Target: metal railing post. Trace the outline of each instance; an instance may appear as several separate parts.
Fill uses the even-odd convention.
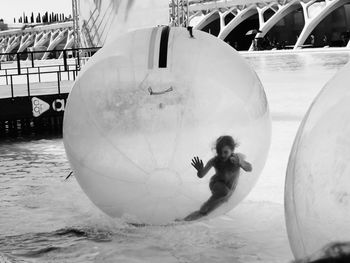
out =
[[[41,82],[41,76],[40,67],[38,67],[38,78],[40,84]]]
[[[79,50],[75,51],[77,52],[77,63],[79,70],[80,68],[80,54]]]
[[[17,67],[18,75],[21,75],[21,67],[20,60],[20,56],[17,55]]]
[[[30,98],[30,86],[29,75],[27,72],[27,89],[28,95]]]
[[[13,78],[11,74],[10,77],[10,82],[11,86],[10,84],[11,90],[11,98],[14,98],[14,94],[13,83]]]
[[[60,72],[57,72],[57,76],[58,86],[58,94],[61,94],[60,83]]]
[[[32,51],[31,54],[32,66],[34,69],[34,55]]]
[[[68,71],[67,58],[67,54],[65,49],[63,52],[63,57],[64,67],[64,71]]]

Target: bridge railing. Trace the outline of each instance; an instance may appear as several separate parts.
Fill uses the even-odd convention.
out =
[[[81,48],[79,49],[53,50],[50,51],[31,51],[15,53],[0,53],[0,58],[4,56],[15,59],[12,61],[0,61],[0,98],[4,98],[9,97],[13,98],[17,96],[33,96],[33,91],[38,83],[46,82],[52,85],[44,85],[51,87],[40,91],[36,87],[36,93],[45,92],[43,93],[53,92],[52,88],[54,87],[56,94],[61,94],[62,82],[67,81],[74,81],[81,68],[91,56],[97,52],[100,48]],[[43,60],[37,59],[49,52],[49,59]]]
[[[14,62],[18,62],[16,66],[18,70],[18,74],[20,74],[21,66],[21,61],[30,61],[31,67],[35,67],[35,64],[41,62],[43,57],[47,55],[47,59],[62,59],[65,64],[68,58],[76,58],[80,64],[80,58],[86,57],[90,57],[100,49],[99,47],[92,47],[90,48],[79,48],[50,50],[34,51],[13,52],[7,53],[0,53],[0,71],[5,66]]]

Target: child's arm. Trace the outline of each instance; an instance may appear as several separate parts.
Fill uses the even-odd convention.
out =
[[[202,160],[197,157],[194,157],[191,163],[193,167],[197,170],[197,175],[199,178],[203,178],[209,171],[213,166],[213,159],[209,160],[205,166],[204,165]]]
[[[237,154],[239,161],[240,166],[243,170],[247,172],[251,172],[253,169],[251,164],[245,160],[246,156],[240,153],[237,153]]]

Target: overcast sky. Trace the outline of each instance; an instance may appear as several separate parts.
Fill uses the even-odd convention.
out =
[[[71,14],[71,0],[0,0],[1,5],[0,10],[0,18],[3,18],[7,22],[12,23],[15,16],[16,20],[25,12],[29,17],[32,11],[33,13],[41,12],[43,13],[47,11],[51,12],[60,13],[64,13],[67,15]]]

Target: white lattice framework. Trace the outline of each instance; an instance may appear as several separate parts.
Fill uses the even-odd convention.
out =
[[[65,23],[60,23],[48,25],[42,25],[30,28],[4,31],[0,32],[0,53],[8,53],[28,51],[48,51],[40,58],[44,60],[49,57],[49,51],[57,49],[57,47],[61,47],[58,49],[68,49],[73,47],[74,39],[73,22],[63,22]],[[0,60],[3,61],[13,58],[5,55],[0,55]]]

